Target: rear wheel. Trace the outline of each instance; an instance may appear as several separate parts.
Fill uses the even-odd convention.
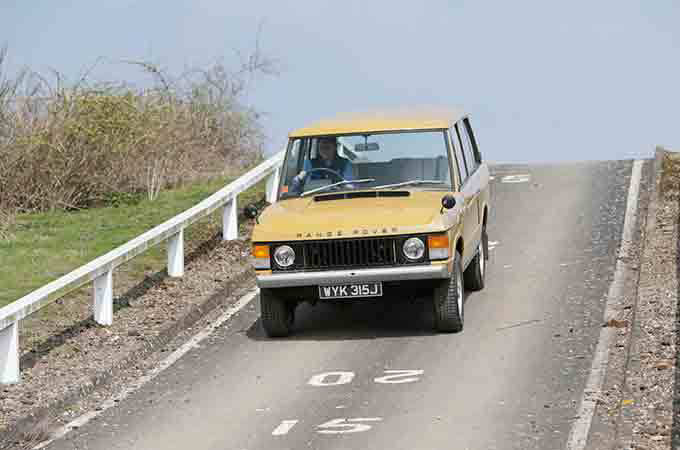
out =
[[[261,317],[263,327],[266,334],[270,337],[287,337],[291,332],[293,328],[295,304],[288,302],[276,295],[274,291],[270,289],[260,289],[260,295]]]
[[[464,273],[464,279],[466,288],[475,291],[483,289],[485,284],[485,279],[486,265],[488,258],[487,250],[488,248],[488,238],[485,227],[482,231],[481,239],[475,256]]]
[[[453,263],[453,272],[451,277],[441,282],[434,290],[434,299],[435,325],[437,330],[443,332],[457,332],[462,331],[464,322],[464,300],[463,277],[461,265],[461,255],[456,251]]]

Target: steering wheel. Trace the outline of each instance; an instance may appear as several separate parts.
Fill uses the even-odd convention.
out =
[[[336,171],[332,169],[326,168],[320,167],[322,168],[312,168],[307,171],[304,180],[305,184],[307,180],[312,172],[319,171],[323,172],[327,172],[334,176],[337,180],[336,182],[345,181],[347,181],[341,174]]]

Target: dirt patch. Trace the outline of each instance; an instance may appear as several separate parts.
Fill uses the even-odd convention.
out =
[[[21,356],[22,380],[20,384],[0,387],[0,449],[29,448],[48,436],[48,431],[58,424],[71,419],[85,410],[84,398],[88,396],[96,399],[106,390],[128,378],[132,379],[150,368],[156,358],[163,354],[174,338],[237,298],[245,287],[253,286],[254,274],[249,265],[250,245],[248,240],[225,242],[215,228],[205,228],[206,239],[188,242],[184,278],[168,278],[164,270],[149,274],[140,282],[122,288],[119,282],[114,305],[114,324],[108,327],[99,326],[92,319],[91,291],[83,292],[62,299],[59,303],[51,306],[53,314],[43,314],[28,323],[29,333],[25,336],[22,329]],[[250,225],[241,229],[241,235],[250,236]]]

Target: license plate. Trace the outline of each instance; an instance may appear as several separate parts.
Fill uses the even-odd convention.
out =
[[[347,284],[324,286],[319,286],[319,295],[320,299],[334,299],[347,298],[370,297],[375,297],[382,296],[382,282],[376,282],[374,283],[367,283]]]

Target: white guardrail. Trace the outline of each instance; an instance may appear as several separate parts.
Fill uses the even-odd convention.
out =
[[[67,293],[93,280],[94,321],[102,325],[111,325],[113,320],[113,272],[115,268],[160,242],[168,240],[168,275],[172,277],[181,277],[184,272],[184,247],[183,242],[184,228],[224,206],[223,219],[223,240],[235,240],[238,236],[237,195],[267,177],[266,198],[272,204],[275,200],[284,152],[280,152],[191,208],[146,232],[132,240],[0,309],[0,384],[16,383],[20,382],[19,325],[20,320],[58,299]]]

